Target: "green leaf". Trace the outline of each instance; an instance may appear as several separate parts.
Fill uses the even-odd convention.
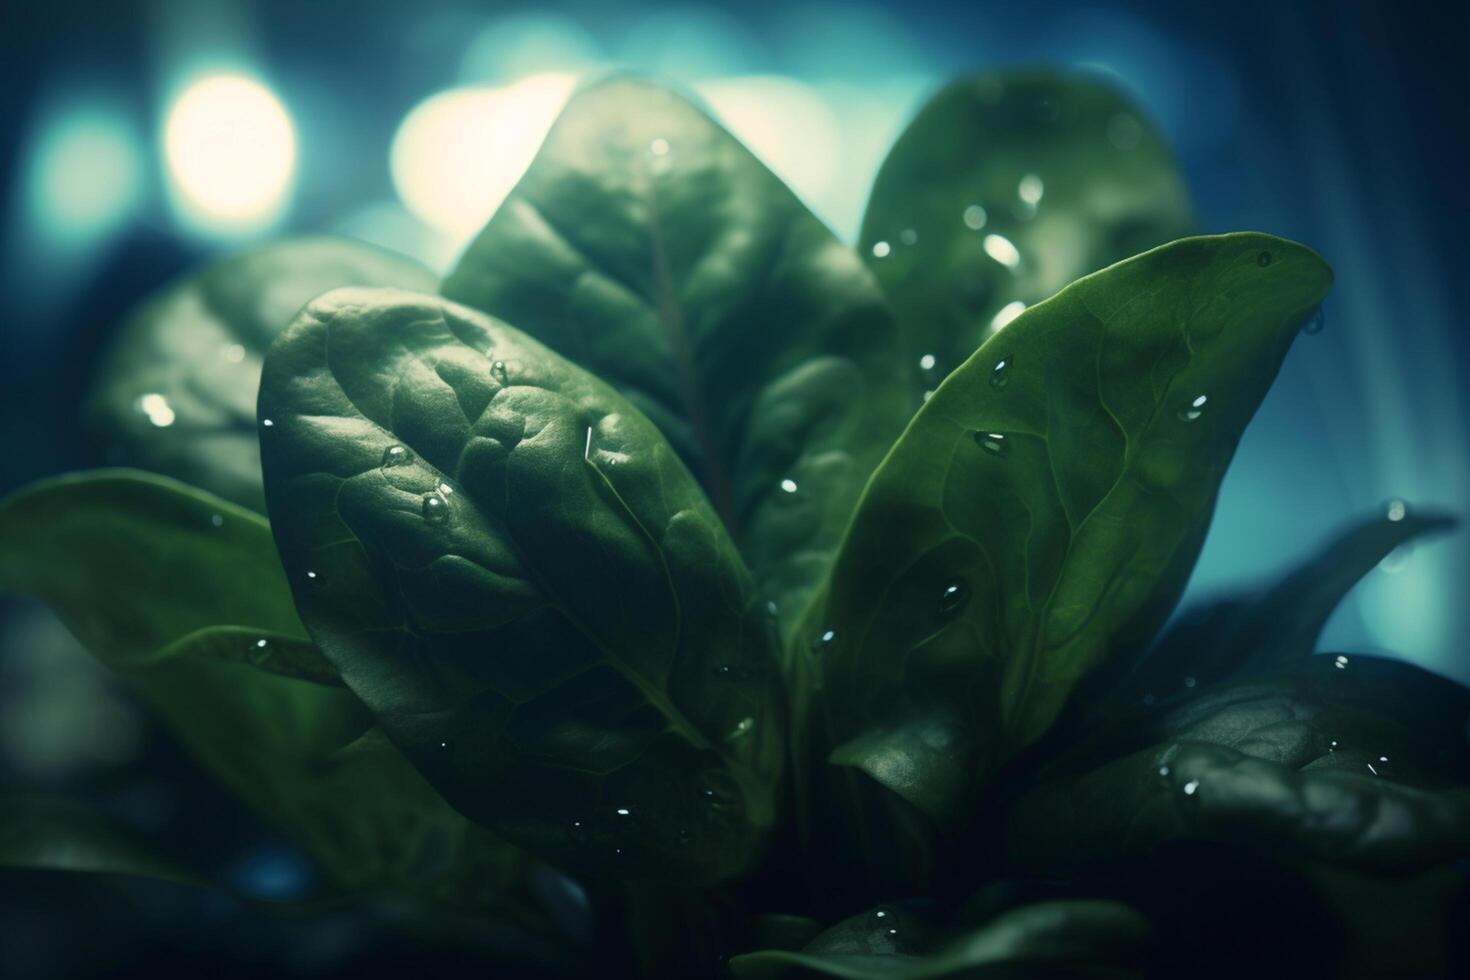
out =
[[[314,301],[278,341],[267,358],[260,405],[268,504],[296,602],[316,641],[398,744],[460,810],[557,863],[594,873],[712,880],[748,865],[771,824],[783,745],[771,623],[729,538],[698,486],[655,427],[609,387],[519,332],[468,308],[427,295],[362,289],[337,291]]]
[[[1148,924],[1139,914],[1117,903],[1089,900],[1043,902],[1006,911],[982,926],[969,928],[939,928],[901,906],[884,907],[847,919],[822,933],[802,951],[766,950],[732,957],[730,970],[738,980],[775,980],[782,977],[838,977],[847,980],[935,980],[960,977],[1115,976],[1140,965],[1140,952],[1149,935]]]
[[[509,847],[456,814],[385,740],[365,743],[372,751],[338,754],[372,726],[371,715],[305,638],[264,517],[164,477],[132,471],[100,471],[41,482],[0,503],[0,589],[37,598],[49,604],[93,654],[125,676],[206,768],[312,855],[338,887],[353,889],[394,885],[427,891],[460,888],[467,895],[497,888],[514,873],[520,860]]]
[[[308,637],[297,616],[266,521],[257,514],[166,477],[130,470],[98,470],[41,481],[0,502],[0,590],[31,596],[48,604],[92,654],[115,668],[141,661],[192,633],[226,624],[302,642]]]
[[[173,476],[261,513],[264,509],[255,421],[255,408],[263,352],[307,300],[332,288],[359,284],[431,290],[435,279],[429,271],[408,258],[348,239],[310,237],[281,241],[235,253],[169,284],[130,315],[105,353],[85,414],[86,425],[108,460]]]
[[[1264,234],[1244,233],[1181,240],[1086,277],[1021,316],[948,377],[913,420],[867,486],[835,565],[828,593],[804,626],[823,676],[822,708],[837,761],[860,768],[943,823],[957,819],[988,772],[1046,731],[1074,686],[1114,648],[1154,633],[1176,601],[1202,542],[1221,479],[1244,428],[1272,380],[1294,335],[1325,293],[1331,272],[1311,250]]]
[[[788,630],[824,576],[862,486],[918,402],[917,381],[900,366],[901,343],[871,273],[761,163],[706,115],[665,88],[628,78],[614,78],[581,90],[566,107],[529,170],[442,286],[444,295],[502,318],[608,382],[655,423],[705,489],[755,576],[759,595],[775,602]]]
[[[1060,758],[1009,813],[1004,837],[1013,863],[1034,873],[1065,874],[1119,862],[1127,865],[1164,841],[1179,838],[1240,842],[1364,871],[1407,873],[1470,857],[1470,767],[1464,755],[1465,725],[1470,719],[1470,691],[1407,664],[1373,657],[1322,655],[1299,660],[1288,670],[1248,682],[1218,686],[1162,715],[1141,718],[1132,726],[1083,734],[1070,755]]]
[[[1321,550],[1263,592],[1226,598],[1180,618],[1131,669],[1108,697],[1127,707],[1186,695],[1194,689],[1234,676],[1242,676],[1284,666],[1311,653],[1329,617],[1356,583],[1394,550],[1419,537],[1453,528],[1455,520],[1443,514],[1407,512],[1397,501],[1385,514],[1364,519],[1338,534]]]
[[[59,797],[7,793],[0,796],[0,867],[26,869],[132,875],[166,880],[184,884],[204,886],[209,882],[201,875],[161,853],[152,843],[127,825],[85,805]]]
[[[921,372],[929,389],[964,360],[1020,305],[1032,306],[1082,276],[1147,249],[1195,233],[1188,193],[1166,145],[1138,108],[1109,83],[1087,75],[1028,69],[965,78],[949,85],[927,103],[896,142],[876,178],[860,238],[860,249],[896,308],[908,346],[907,369]]]

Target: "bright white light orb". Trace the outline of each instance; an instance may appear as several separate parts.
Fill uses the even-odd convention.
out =
[[[76,111],[60,117],[46,127],[34,147],[30,174],[31,206],[43,227],[52,234],[66,239],[106,232],[127,214],[139,196],[142,165],[136,136],[118,116],[100,111]]]
[[[188,216],[204,226],[225,230],[247,230],[265,225],[281,213],[296,163],[296,137],[290,117],[276,96],[260,82],[239,73],[207,76],[187,86],[170,107],[165,120],[163,139],[167,170],[178,202]]]
[[[461,243],[481,228],[523,175],[576,84],[575,74],[550,73],[532,76],[507,87],[471,87],[451,89],[432,96],[414,108],[399,126],[390,150],[390,168],[395,189],[411,213]]]

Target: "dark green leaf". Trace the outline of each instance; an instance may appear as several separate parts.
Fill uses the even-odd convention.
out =
[[[1466,723],[1470,718],[1470,691],[1407,664],[1372,657],[1325,655],[1300,660],[1290,670],[1246,683],[1219,686],[1163,715],[1142,717],[1133,728],[1087,733],[1011,811],[1006,837],[1012,860],[1031,871],[1059,873],[1136,858],[1164,841],[1179,838],[1236,841],[1363,870],[1404,873],[1470,856],[1470,765],[1465,752]]]
[[[259,512],[265,510],[254,420],[262,357],[270,342],[309,299],[331,288],[356,285],[433,289],[433,274],[410,259],[349,239],[310,237],[273,243],[225,257],[167,286],[131,314],[104,357],[86,413],[87,425],[109,460],[174,476]]]
[[[265,518],[165,477],[129,471],[100,471],[42,482],[0,503],[0,589],[39,598],[51,606],[94,655],[123,674],[208,769],[311,854],[340,888],[414,887],[420,895],[444,888],[494,891],[519,865],[511,849],[453,812],[386,740],[366,741],[359,752],[338,754],[372,725],[371,715],[352,693],[337,684],[335,671],[304,638]]]
[[[631,876],[676,875],[704,881],[735,873],[749,863],[770,824],[783,747],[771,623],[729,538],[697,485],[655,427],[610,388],[521,333],[468,308],[441,299],[389,290],[342,290],[314,301],[270,350],[261,386],[262,442],[270,514],[298,606],[319,645],[396,741],[459,809],[540,854],[577,869]]]
[[[1195,230],[1187,192],[1167,146],[1138,109],[1111,84],[1091,76],[1030,69],[968,78],[952,83],[927,103],[894,145],[878,174],[864,221],[860,248],[896,308],[909,348],[906,370],[920,373],[929,389],[970,355],[1019,304],[1034,305],[1081,276]]]
[[[1454,520],[1444,515],[1409,513],[1396,501],[1386,514],[1363,520],[1334,538],[1327,546],[1269,588],[1256,595],[1238,596],[1216,602],[1182,617],[1153,646],[1110,694],[1110,699],[1125,705],[1161,702],[1224,679],[1272,669],[1311,654],[1328,618],[1355,584],[1389,554],[1415,538],[1454,526]]]
[[[882,907],[846,920],[825,931],[800,952],[768,950],[732,957],[730,969],[739,980],[774,980],[781,977],[823,976],[862,980],[933,980],[962,977],[1087,976],[1115,975],[1139,964],[1141,948],[1148,938],[1148,925],[1137,913],[1121,905],[1105,901],[1076,900],[1041,903],[1007,911],[977,929],[942,929],[900,906]]]
[[[125,824],[86,806],[63,798],[8,794],[0,795],[0,867],[143,876],[194,885],[208,885],[204,877],[163,854],[149,841]]]
[[[762,164],[707,116],[661,86],[616,77],[579,92],[558,120],[526,175],[441,287],[446,296],[502,318],[610,383],[654,422],[705,488],[755,576],[759,595],[775,602],[789,628],[824,575],[863,484],[918,402],[916,382],[900,365],[901,344],[870,272]]]
[[[1244,233],[1182,240],[1088,276],[1023,314],[950,375],[916,416],[867,486],[834,569],[828,593],[804,627],[824,676],[823,706],[839,762],[856,765],[942,822],[957,818],[985,774],[1046,731],[1074,686],[1116,646],[1153,634],[1178,598],[1202,542],[1221,479],[1242,432],[1273,378],[1295,333],[1327,291],[1331,272],[1311,250],[1264,234]]]

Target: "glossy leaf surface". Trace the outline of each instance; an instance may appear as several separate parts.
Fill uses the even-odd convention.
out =
[[[461,810],[559,864],[595,873],[716,879],[748,864],[771,823],[783,748],[771,623],[725,530],[681,461],[652,424],[609,387],[518,331],[446,299],[389,290],[341,290],[314,301],[271,349],[261,387],[262,444],[270,515],[298,606],[315,639],[395,741]]]
[[[617,77],[576,94],[551,131],[529,171],[441,287],[444,295],[502,318],[611,384],[656,424],[705,489],[756,577],[759,593],[776,604],[789,627],[824,574],[864,482],[917,403],[917,383],[900,366],[901,343],[870,272],[760,162],[705,114],[661,86]]]
[[[1315,252],[1271,236],[1245,233],[1178,241],[1085,278],[1020,317],[947,378],[910,424],[864,492],[833,574],[828,594],[804,627],[825,682],[824,700],[837,762],[859,767],[942,822],[958,817],[984,774],[1046,731],[1076,683],[1118,646],[1152,635],[1177,599],[1201,545],[1225,467],[1295,334],[1326,292],[1332,276]]]
[[[1470,857],[1470,764],[1465,751],[1465,726],[1470,720],[1470,691],[1406,663],[1356,655],[1318,655],[1278,673],[1215,687],[1159,716],[1140,718],[1136,725],[1089,733],[1011,812],[1006,838],[1013,861],[1033,871],[1064,873],[1134,858],[1175,837],[1233,841],[1367,871],[1407,873]]]
[[[859,249],[891,298],[909,346],[906,367],[931,389],[1017,310],[1037,303],[1082,276],[1150,248],[1195,233],[1189,196],[1168,147],[1141,111],[1112,84],[1094,75],[1030,69],[970,77],[951,83],[926,104],[896,142],[878,173],[864,220]]]
[[[108,461],[167,474],[262,513],[264,506],[255,423],[255,406],[264,349],[308,300],[332,288],[359,284],[430,290],[435,280],[428,270],[409,259],[348,238],[313,237],[290,239],[243,251],[211,263],[169,285],[138,308],[121,327],[104,356],[86,415],[87,424]]]

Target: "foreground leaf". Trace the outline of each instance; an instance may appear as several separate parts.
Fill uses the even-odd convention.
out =
[[[860,768],[940,821],[957,819],[987,772],[1048,730],[1072,688],[1114,648],[1152,634],[1175,603],[1199,551],[1225,467],[1293,338],[1329,287],[1330,271],[1312,251],[1269,235],[1245,233],[1179,241],[1086,277],[1021,316],[948,377],[911,423],[864,491],[832,576],[828,593],[804,626],[826,684],[822,695],[836,761]]]
[[[1111,84],[1088,75],[1031,69],[968,77],[949,85],[922,108],[891,150],[877,175],[860,237],[860,248],[896,308],[909,349],[905,370],[918,373],[929,389],[964,360],[1018,307],[1034,305],[1085,274],[1195,231],[1187,191],[1166,144],[1138,108]]]
[[[111,461],[171,475],[261,513],[264,509],[255,421],[255,406],[263,354],[271,341],[309,299],[331,288],[356,285],[433,289],[433,274],[410,259],[349,239],[310,237],[277,242],[227,256],[172,283],[137,309],[121,328],[104,357],[86,413],[86,424]]]
[[[0,867],[25,869],[133,875],[193,885],[208,885],[206,878],[159,852],[157,848],[128,826],[82,804],[56,797],[7,794],[0,796]]]
[[[770,625],[737,553],[704,496],[655,427],[607,386],[512,328],[443,299],[388,290],[341,290],[312,302],[270,351],[262,385],[263,454],[270,514],[299,609],[322,649],[396,742],[459,809],[539,854],[576,869],[633,877],[677,876],[703,881],[729,876],[749,864],[771,823],[783,748]]]
[[[1470,763],[1464,752],[1465,725],[1470,721],[1470,691],[1402,662],[1356,656],[1313,656],[1281,673],[1212,689],[1162,715],[1141,717],[1134,726],[1087,733],[1011,811],[1005,838],[1012,861],[1032,872],[1057,874],[1134,861],[1165,841],[1183,838],[1239,842],[1365,871],[1407,873],[1470,857]]]
[[[1140,963],[1140,952],[1149,932],[1147,923],[1134,911],[1112,902],[1080,900],[1039,903],[1006,911],[977,929],[940,929],[900,906],[884,907],[850,918],[825,931],[800,952],[769,950],[732,957],[730,971],[741,980],[775,980],[782,977],[826,976],[858,980],[934,980],[963,977],[1086,976],[1116,976]]]
[[[450,888],[468,895],[501,888],[520,866],[513,850],[455,813],[384,739],[364,744],[369,750],[338,754],[372,726],[372,716],[307,640],[297,617],[268,526],[261,516],[165,477],[131,471],[99,471],[39,483],[0,503],[0,589],[46,601],[92,653],[124,676],[208,770],[309,852],[339,888],[412,887],[418,895]]]
[[[1122,705],[1151,704],[1190,695],[1192,691],[1222,680],[1287,666],[1293,661],[1311,655],[1328,619],[1354,585],[1391,553],[1416,538],[1455,526],[1454,520],[1442,514],[1409,513],[1397,502],[1386,514],[1363,520],[1334,538],[1316,554],[1262,593],[1223,599],[1181,618],[1161,637],[1107,696]]]
[[[917,403],[917,383],[900,366],[901,343],[870,272],[753,155],[702,112],[659,85],[616,77],[587,88],[572,98],[526,174],[442,286],[444,295],[504,319],[605,380],[655,423],[705,489],[755,576],[759,595],[774,601],[789,628],[824,575],[863,484]]]

